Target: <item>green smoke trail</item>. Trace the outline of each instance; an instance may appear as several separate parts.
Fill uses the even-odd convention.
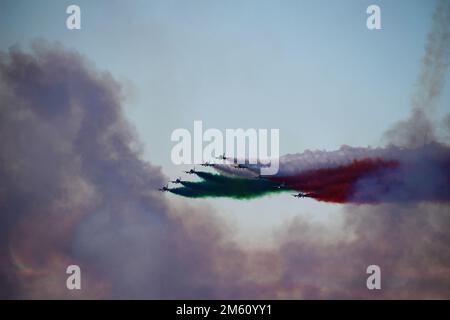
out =
[[[249,179],[236,177],[232,177],[205,172],[196,172],[196,174],[203,180],[194,182],[183,181],[180,183],[184,186],[182,187],[170,189],[172,193],[186,197],[195,198],[218,197],[225,197],[237,199],[251,199],[264,196],[268,194],[289,191],[289,189],[277,189],[278,183],[263,179]]]

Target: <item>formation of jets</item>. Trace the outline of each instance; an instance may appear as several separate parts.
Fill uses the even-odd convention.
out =
[[[293,197],[300,198],[312,197],[314,195],[311,193],[300,192],[297,194],[292,195]],[[281,189],[286,189],[288,188],[287,183],[283,181],[278,185],[274,186],[274,188]],[[164,192],[170,191],[171,189],[170,190],[167,183],[166,185],[161,188],[158,189],[159,191]],[[242,164],[234,164],[234,167],[240,169],[244,169],[248,168],[246,165]],[[194,167],[188,171],[183,171],[187,174],[196,174],[197,172]],[[182,183],[182,182],[181,178],[177,178],[177,179],[170,181],[171,183],[178,184]],[[206,162],[200,165],[206,167],[210,166],[214,166],[214,164],[212,163]],[[226,154],[224,154],[217,158],[219,159],[224,160],[230,159],[224,155]],[[254,178],[258,179],[266,179],[266,177],[260,174]]]

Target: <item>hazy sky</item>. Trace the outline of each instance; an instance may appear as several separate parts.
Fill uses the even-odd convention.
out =
[[[424,51],[425,40],[431,24],[431,17],[436,1],[414,0],[379,1],[374,0],[318,1],[259,0],[255,1],[196,0],[186,1],[10,1],[0,0],[0,49],[5,50],[15,43],[25,47],[34,39],[56,40],[80,52],[101,69],[107,70],[124,85],[128,98],[125,103],[127,116],[135,127],[145,152],[145,158],[162,168],[169,177],[176,178],[184,168],[174,166],[170,160],[170,133],[177,128],[193,129],[193,120],[203,120],[205,128],[280,128],[281,154],[301,152],[307,149],[335,149],[344,144],[355,146],[380,146],[383,132],[395,122],[408,117],[411,97]],[[252,235],[264,235],[266,231],[296,215],[307,214],[333,223],[339,215],[340,206],[318,203],[309,199],[292,199],[287,195],[249,201],[223,200],[189,200],[167,195],[180,203],[208,203],[246,230],[253,230]],[[82,13],[82,30],[70,31],[65,28],[66,6],[78,3]],[[366,7],[371,4],[380,5],[382,15],[382,30],[370,31],[366,28]],[[439,106],[441,110],[449,107],[450,91],[448,83]]]

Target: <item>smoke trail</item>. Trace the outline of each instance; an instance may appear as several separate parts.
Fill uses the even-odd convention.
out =
[[[222,164],[215,164],[213,168],[218,172],[225,175],[249,178],[254,178],[258,177],[258,173],[256,173],[260,170],[254,170],[256,171],[247,169],[245,170],[239,169],[234,167],[234,165]]]
[[[300,191],[312,192],[317,200],[341,203],[370,203],[374,204],[386,202],[400,202],[411,203],[424,201],[437,202],[450,202],[450,148],[436,144],[431,144],[419,149],[400,151],[397,157],[389,158],[365,158],[358,160],[354,160],[349,164],[307,171],[298,175],[290,176],[273,177],[273,181],[285,181],[288,186]]]
[[[277,187],[283,186],[282,190],[295,190],[307,194],[312,198],[321,201],[339,203],[366,203],[377,204],[385,202],[398,202],[409,203],[425,201],[444,202],[450,202],[450,148],[442,144],[434,143],[419,148],[411,149],[393,147],[372,149],[368,148],[356,148],[344,147],[337,151],[331,152],[314,152],[308,151],[302,154],[285,156],[280,162],[280,173],[274,176],[257,177],[252,169],[236,169],[229,165],[230,169],[226,176],[201,172],[195,173],[205,181],[199,182],[181,182],[185,188],[170,189],[173,193],[190,197],[229,197],[239,199],[250,199],[274,193]],[[219,170],[215,165],[215,169],[220,172],[227,166],[222,164]]]
[[[444,86],[446,73],[450,60],[450,2],[447,0],[440,0],[433,16],[433,22],[432,29],[428,36],[427,43],[425,50],[425,57],[423,58],[421,72],[417,80],[416,89],[411,102],[412,108],[412,112],[411,116],[408,120],[399,122],[391,129],[386,132],[384,136],[385,140],[397,146],[414,147],[419,147],[437,140],[435,129],[432,119],[436,104]]]
[[[419,75],[415,93],[412,98],[412,106],[414,110],[423,110],[427,113],[431,112],[435,107],[437,100],[441,94],[445,81],[445,76],[450,60],[450,3],[446,0],[440,0],[434,13],[432,29],[429,35],[425,50],[426,54],[422,62],[421,74]]]

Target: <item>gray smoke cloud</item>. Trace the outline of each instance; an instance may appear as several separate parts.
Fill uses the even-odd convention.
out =
[[[138,298],[215,297],[210,266],[211,246],[220,242],[221,232],[213,217],[201,218],[203,214],[183,210],[183,215],[200,217],[199,222],[185,228],[187,221],[182,222],[157,189],[166,181],[160,169],[143,161],[133,133],[122,115],[120,86],[106,73],[97,72],[78,54],[53,44],[35,43],[31,54],[15,48],[0,58],[0,146],[0,178],[2,182],[0,190],[0,255],[0,296],[11,298],[53,298],[74,296],[65,287],[65,267],[74,262],[82,267],[85,290],[75,294],[84,297],[107,297]],[[195,236],[188,236],[189,230],[198,228],[202,242]]]
[[[29,53],[16,48],[0,55],[0,298],[311,298],[450,298],[450,226],[449,205],[429,203],[399,205],[389,204],[373,206],[347,205],[342,229],[331,229],[297,218],[278,231],[275,249],[244,249],[234,242],[226,224],[208,207],[175,207],[157,190],[166,180],[160,169],[142,160],[135,134],[123,117],[121,87],[108,73],[98,71],[80,55],[59,45],[37,42]],[[413,117],[386,134],[392,143],[404,146],[415,146],[437,139],[428,106],[434,104],[443,86],[446,62],[445,52],[448,48],[448,1],[441,1],[434,22],[418,87],[426,98],[413,107]],[[82,291],[70,291],[65,288],[65,268],[70,264],[78,264],[82,269]],[[373,263],[382,268],[382,291],[369,291],[366,287],[366,267]],[[447,13],[443,20],[441,10]]]
[[[444,87],[445,81],[445,77],[450,60],[450,3],[446,0],[440,0],[435,10],[433,17],[433,23],[431,31],[428,35],[425,51],[425,55],[422,61],[422,68],[417,80],[415,91],[411,98],[412,112],[411,117],[405,121],[400,122],[391,129],[386,132],[384,137],[387,142],[398,146],[413,147],[419,147],[437,140],[436,131],[436,127],[432,120],[436,105]]]

